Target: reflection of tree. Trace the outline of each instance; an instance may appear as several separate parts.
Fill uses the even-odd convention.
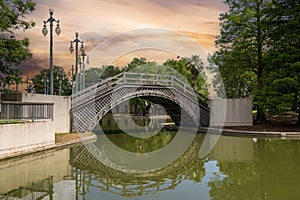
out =
[[[250,162],[249,163],[235,162],[230,162],[228,163],[221,161],[219,163],[220,171],[225,175],[223,176],[216,174],[214,179],[209,182],[209,186],[211,187],[210,196],[215,200],[224,200],[228,199],[232,200],[237,199],[237,200],[244,199],[260,199],[261,195],[260,186],[258,183],[259,178],[259,174],[256,173],[255,164]]]
[[[211,188],[210,193],[211,198],[215,200],[222,199],[256,199],[298,199],[300,194],[299,187],[300,175],[298,172],[300,164],[300,141],[290,140],[262,139],[254,144],[254,160],[247,162],[234,162],[218,161],[220,169],[220,171],[223,175],[218,174],[208,183]]]
[[[135,137],[125,133],[118,126],[114,118],[103,118],[100,122],[102,129],[104,133],[108,133],[107,138],[114,144],[120,148],[130,152],[139,153],[146,153],[155,151],[160,149],[170,143],[176,134],[176,132],[166,131],[168,130],[163,130],[159,132],[151,137],[145,137],[148,135],[160,131],[155,127],[152,129],[146,130],[141,128],[137,128],[136,125],[143,127],[149,125],[151,119],[156,121],[152,122],[155,124],[163,122],[164,120],[144,118],[139,118],[132,120],[133,119],[120,118],[121,122],[127,121],[131,121],[132,125],[127,124],[128,130],[126,131],[134,132],[144,136],[143,138]],[[103,120],[106,121],[106,125],[109,124],[109,129],[102,124]],[[112,132],[113,134],[108,134]]]
[[[300,161],[300,140],[259,140],[258,142],[256,155],[257,159],[257,164],[260,174],[260,181],[265,194],[267,194],[270,199],[299,199],[300,193],[299,187],[300,177],[299,171]]]
[[[113,143],[119,147],[127,151],[137,153],[146,153],[155,151],[160,149],[170,143],[176,134],[176,133],[168,131],[162,131],[160,132],[154,136],[145,138],[140,138],[134,137],[124,133],[116,134],[111,134],[107,135],[108,139]]]

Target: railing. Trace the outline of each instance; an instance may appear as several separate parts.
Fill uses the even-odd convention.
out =
[[[124,72],[115,76],[104,80],[76,93],[72,95],[73,106],[76,106],[78,102],[81,102],[95,97],[96,94],[102,93],[106,91],[107,89],[115,87],[117,85],[129,84],[138,85],[161,85],[167,87],[174,87],[188,95],[195,96],[195,92],[193,88],[188,85],[188,84],[181,80],[177,77],[173,75],[150,74],[142,73],[134,73]],[[198,98],[204,106],[208,106],[208,100],[203,94],[197,93]]]
[[[6,121],[7,123],[13,120],[32,120],[30,121],[45,119],[49,119],[53,120],[53,109],[54,103],[38,103],[14,102],[2,101],[1,103],[0,101],[1,107],[1,115],[0,113],[1,118],[0,121],[4,122]]]

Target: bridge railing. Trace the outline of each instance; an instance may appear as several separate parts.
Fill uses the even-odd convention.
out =
[[[142,73],[137,73],[123,72],[113,77],[103,80],[98,81],[100,82],[79,91],[72,95],[72,100],[73,106],[75,106],[83,101],[89,100],[94,98],[96,94],[100,94],[113,88],[117,85],[129,84],[136,85],[158,85],[168,87],[172,87],[176,88],[181,91],[190,96],[194,96],[196,95],[200,98],[204,105],[207,105],[208,99],[204,96],[198,93],[195,93],[194,89],[187,83],[181,80],[177,76],[171,75],[152,74]]]
[[[119,84],[122,83],[130,84],[149,85],[161,85],[167,87],[174,87],[189,95],[194,96],[196,95],[201,101],[203,104],[207,105],[208,103],[208,98],[203,95],[199,93],[194,91],[194,89],[188,84],[190,83],[186,83],[178,78],[177,76],[173,75],[150,74],[142,73],[130,73],[127,72],[123,73],[122,79],[119,80]]]
[[[99,82],[84,89],[76,92],[72,94],[72,106],[75,106],[83,101],[94,98],[96,94],[100,92],[108,89],[112,84],[113,83],[117,81],[122,77],[123,73],[122,73],[112,77],[108,78],[104,80],[99,80]]]

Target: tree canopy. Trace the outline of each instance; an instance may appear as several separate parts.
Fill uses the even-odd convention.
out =
[[[299,113],[300,91],[300,36],[300,0],[293,0],[281,1],[277,0],[273,2],[273,6],[269,8],[268,12],[269,14],[269,25],[272,30],[269,34],[269,48],[268,55],[266,59],[266,69],[264,72],[264,84],[262,90],[257,92],[257,103],[262,107],[272,113],[277,113],[287,111],[295,111]]]
[[[298,77],[299,63],[299,12],[300,5],[299,0],[243,0],[239,1],[233,0],[226,0],[225,3],[229,8],[228,12],[220,14],[220,34],[216,41],[218,49],[212,56],[212,61],[218,66],[226,91],[226,96],[230,98],[237,98],[252,95],[254,98],[254,105],[258,112],[257,120],[261,121],[265,121],[263,110],[277,112],[291,110],[295,111],[299,110],[297,101],[299,94],[299,81]]]
[[[14,31],[19,29],[24,31],[34,26],[36,24],[32,21],[26,21],[25,16],[32,12],[35,7],[35,3],[30,0],[15,0],[11,1],[5,0],[0,0],[0,38],[0,85],[3,89],[7,85],[11,84],[12,80],[18,81],[18,77],[20,73],[16,66],[23,62],[32,56],[28,49],[29,45],[29,38],[17,39],[14,35]]]
[[[54,87],[54,95],[59,95],[67,96],[72,94],[72,86],[70,81],[63,69],[62,67],[54,66],[53,71],[53,75],[54,79],[53,83]],[[32,79],[33,84],[32,90],[34,87],[35,92],[41,94],[49,94],[50,92],[50,82],[48,77],[50,77],[50,69],[44,69]]]

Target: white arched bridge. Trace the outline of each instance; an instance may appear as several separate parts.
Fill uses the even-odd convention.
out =
[[[133,98],[142,98],[150,101],[153,103],[162,105],[173,120],[178,125],[185,125],[189,126],[192,124],[197,126],[209,126],[210,117],[207,98],[202,95],[197,93],[187,84],[176,76],[172,75],[149,74],[143,73],[131,73],[125,72],[101,81],[73,94],[72,97],[72,107],[71,112],[73,120],[72,125],[73,131],[82,132],[91,131],[105,114],[113,108],[118,105]]]

